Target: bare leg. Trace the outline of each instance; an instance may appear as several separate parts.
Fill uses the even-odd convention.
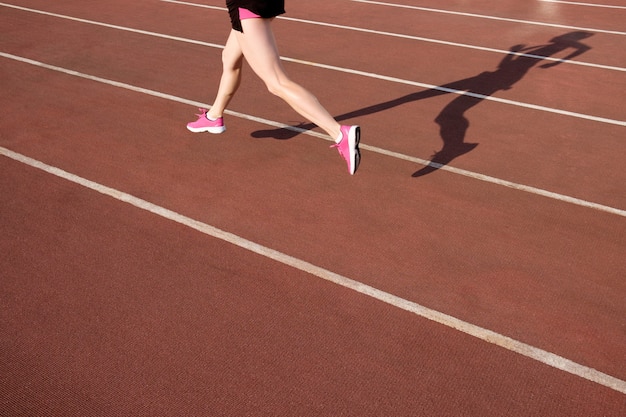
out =
[[[341,133],[339,124],[318,101],[316,97],[307,90],[291,80],[287,75],[281,63],[274,36],[271,27],[271,19],[254,19],[242,20],[244,32],[234,32],[237,38],[240,49],[253,70],[264,82],[271,93],[281,98],[300,114],[323,129],[334,139],[339,137]]]
[[[222,58],[223,70],[217,94],[214,102],[210,110],[208,111],[207,116],[214,119],[222,116],[225,109],[228,105],[241,83],[243,58],[242,52],[234,32],[236,31],[231,31],[222,54]]]

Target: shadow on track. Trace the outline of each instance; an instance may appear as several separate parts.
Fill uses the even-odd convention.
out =
[[[523,44],[512,46],[507,54],[498,65],[497,70],[491,72],[487,71],[472,77],[456,81],[430,89],[409,94],[392,100],[349,112],[335,117],[339,121],[356,118],[380,112],[415,101],[451,93],[460,95],[443,108],[434,120],[440,127],[440,135],[444,146],[432,156],[428,165],[415,172],[412,176],[419,177],[432,172],[449,163],[456,158],[473,150],[479,144],[463,142],[470,124],[464,114],[470,109],[499,91],[509,90],[526,75],[528,71],[547,58],[573,48],[571,53],[561,59],[540,65],[539,68],[549,68],[587,52],[591,47],[579,42],[593,35],[589,32],[575,31],[555,37],[546,44],[527,47]],[[298,131],[286,129],[272,129],[253,132],[252,136],[258,138],[273,138],[283,140],[290,139],[299,134]],[[312,129],[316,126],[309,123],[292,126],[297,129],[308,130]]]

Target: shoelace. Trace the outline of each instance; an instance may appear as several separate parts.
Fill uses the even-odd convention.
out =
[[[208,111],[209,110],[202,108],[197,109],[202,112],[201,113],[196,115],[199,117],[201,117],[205,115]]]
[[[330,145],[330,148],[338,148],[338,151],[341,156],[345,158],[344,153],[342,151],[341,146],[340,148],[339,143],[334,143],[336,144]]]

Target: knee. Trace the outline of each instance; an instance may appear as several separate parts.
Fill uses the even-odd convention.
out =
[[[279,82],[267,82],[266,85],[267,90],[273,95],[280,97],[282,97],[283,92],[283,88]]]
[[[224,71],[237,71],[241,70],[243,63],[243,56],[231,53],[225,49],[222,53],[222,64]]]
[[[283,79],[279,78],[273,79],[265,82],[266,87],[269,92],[274,95],[284,99],[289,95],[289,93],[292,89],[293,83],[288,79]]]

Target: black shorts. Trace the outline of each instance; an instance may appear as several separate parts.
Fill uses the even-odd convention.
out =
[[[284,13],[285,13],[284,6],[284,0],[226,0],[226,5],[227,5],[231,21],[232,28],[240,32],[243,32],[239,15],[239,8],[247,9],[263,18],[272,18]]]

